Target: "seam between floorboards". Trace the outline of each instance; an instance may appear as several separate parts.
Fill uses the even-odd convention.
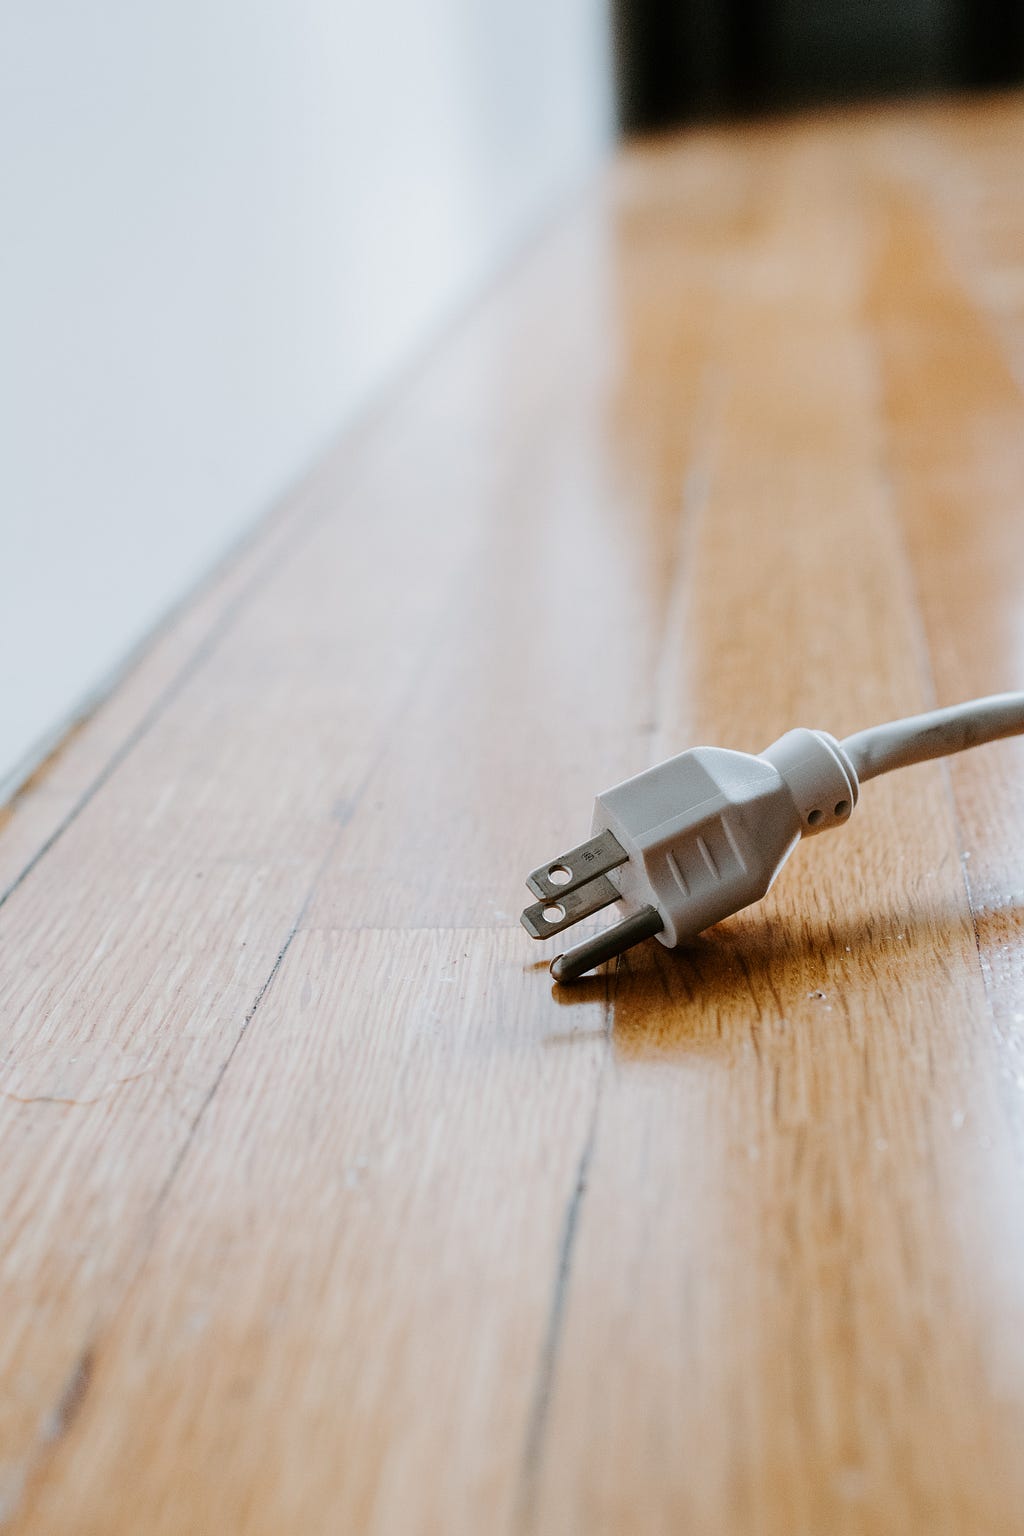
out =
[[[325,850],[280,950],[253,1000],[184,1137],[180,1147],[140,1224],[141,1232],[137,1256],[106,1326],[88,1333],[50,1413],[43,1417],[34,1447],[29,1452],[18,1494],[6,1507],[0,1507],[0,1529],[30,1512],[31,1487],[43,1476],[55,1450],[71,1430],[91,1386],[101,1340],[111,1333],[120,1309],[139,1278],[156,1242],[163,1210],[200,1127],[258,1011],[269,994],[316,895],[323,876],[379,768],[423,676],[433,662],[439,638],[448,623],[448,609],[444,606],[388,724],[383,728],[379,746],[342,819],[336,819]],[[67,1402],[73,1401],[73,1413],[62,1410]],[[52,1434],[53,1424],[60,1424],[60,1434]],[[88,1361],[88,1371],[82,1380],[83,1362]],[[461,566],[456,581],[463,579]]]
[[[107,1325],[89,1335],[77,1355],[71,1378],[80,1370],[83,1357],[90,1360],[89,1383],[101,1339],[110,1333],[118,1312],[141,1273],[157,1238],[162,1211],[202,1122],[251,1023],[270,990],[319,887],[320,880],[389,748],[421,679],[433,663],[441,636],[449,620],[449,606],[443,603],[416,665],[388,723],[382,729],[379,747],[342,820],[336,821],[328,848],[271,969],[259,989],[230,1048],[141,1224],[142,1231],[137,1258]],[[121,764],[229,631],[232,623],[270,573],[280,569],[280,561],[268,556],[225,609],[206,637],[73,808],[0,898],[1,908]],[[52,1421],[52,1414],[42,1420],[41,1437],[29,1453],[19,1493],[6,1508],[0,1508],[0,1530],[12,1518],[24,1516],[32,1484],[42,1475],[49,1459],[45,1426]],[[453,586],[457,589],[478,551],[472,539],[463,561],[458,561]],[[320,519],[311,515],[284,553],[289,558]],[[75,1397],[75,1420],[87,1393],[80,1390]],[[67,1381],[57,1399],[58,1406],[68,1395]],[[67,1434],[49,1442],[51,1452]]]
[[[431,364],[449,342],[457,344],[460,335],[513,278],[515,274],[572,216],[592,187],[601,188],[609,165],[606,156],[580,177],[578,185],[540,216],[506,263],[501,263],[461,305],[422,343],[386,387],[324,444],[309,466],[275,500],[274,506],[228,548],[207,574],[178,599],[128,656],[109,688],[101,689],[92,707],[68,721],[67,729],[43,759],[58,751],[66,737],[89,720],[144,661],[158,641],[205,591],[262,536],[275,511],[306,493],[313,498],[313,506],[304,516],[299,513],[295,540],[286,542],[286,558],[292,555],[329,510],[316,507],[316,486],[336,454],[361,431],[372,430],[401,393],[426,375]],[[268,556],[265,570],[260,567],[222,612],[223,624],[218,620],[167,688],[76,802],[0,895],[0,910],[113,775],[200,664],[208,658],[269,571],[279,569]],[[0,810],[16,801],[21,791],[17,789]]]
[[[978,265],[971,262],[966,245],[973,243],[978,252],[978,264],[984,264],[988,257],[974,227],[969,225],[966,233],[952,229],[937,200],[931,174],[923,178],[911,177],[912,184],[920,195],[920,204],[927,210],[929,234],[946,270],[959,284],[962,295],[966,298],[981,330],[987,336],[1003,365],[1019,401],[1024,399],[1024,385],[1018,360],[989,302],[979,290]],[[974,888],[967,862],[963,824],[953,783],[952,763],[947,759],[943,764],[947,796],[951,811],[964,890],[966,895],[980,974],[993,1035],[999,1040],[999,1024],[991,988],[990,971],[984,956]],[[934,707],[935,689],[922,607],[917,605],[919,645],[928,659],[927,668]],[[902,520],[894,513],[900,532],[900,547],[906,569],[913,568],[902,535]],[[877,357],[877,340],[872,327],[872,343]]]
[[[527,1424],[519,1485],[517,1526],[524,1532],[532,1531],[536,1522],[538,1493],[543,1466],[548,1424],[566,1313],[576,1241],[594,1152],[605,1083],[611,1060],[611,1043],[614,1015],[614,980],[618,972],[618,964],[606,981],[604,1038],[593,1105],[573,1184],[564,1210],[554,1283]]]
[[[228,1051],[203,1098],[142,1223],[142,1235],[136,1262],[117,1305],[119,1309],[141,1272],[157,1238],[162,1211],[199,1128],[253,1020],[272,987],[317,890],[322,875],[344,831],[344,824],[337,825],[297,915],[266,977],[259,988]],[[88,1333],[51,1411],[42,1420],[35,1444],[29,1453],[19,1496],[5,1508],[0,1508],[0,1530],[14,1518],[29,1515],[32,1484],[38,1484],[59,1445],[68,1437],[88,1394],[102,1338],[113,1328],[113,1317],[106,1327]]]
[[[535,1528],[551,1406],[560,1354],[575,1248],[596,1142],[605,1085],[612,1058],[615,990],[621,957],[611,972],[607,972],[603,1052],[591,1116],[564,1215],[554,1284],[526,1430],[514,1524],[525,1534]],[[652,743],[659,744],[668,711],[670,670],[668,647],[674,632],[680,627],[691,600],[690,579],[698,527],[709,502],[725,391],[715,341],[721,326],[712,326],[700,387],[694,443],[684,468],[678,516],[671,548],[673,568],[658,638],[658,658],[652,678]]]
[[[881,326],[873,317],[865,293],[862,309],[863,326],[868,347],[875,420],[878,428],[880,474],[885,512],[891,526],[909,602],[911,626],[926,710],[937,707],[937,688],[927,625],[916,568],[907,541],[905,522],[900,509],[891,450],[892,435],[884,409],[886,394]],[[949,759],[942,763],[946,797],[952,824],[954,848],[961,873],[961,885],[965,896],[986,1011],[993,1034],[998,1034],[997,1019],[984,959],[975,897],[965,857],[963,826],[952,778]],[[934,221],[934,209],[929,206],[929,234],[945,261],[946,255],[939,231]]]
[[[111,779],[158,722],[172,703],[214,654],[239,617],[267,579],[280,571],[283,562],[295,555],[320,518],[309,516],[295,531],[295,536],[285,541],[285,551],[267,555],[233,598],[229,600],[186,660],[68,811],[0,895],[0,911]],[[189,595],[171,618],[170,623],[201,595],[201,586],[198,592]],[[155,644],[164,631],[157,629],[150,644]]]

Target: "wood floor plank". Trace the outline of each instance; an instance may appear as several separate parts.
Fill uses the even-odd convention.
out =
[[[1020,1375],[998,1351],[1018,1332],[1024,1275],[1013,1218],[1020,1173],[1006,1124],[944,769],[935,766],[868,787],[848,836],[803,850],[763,906],[702,943],[691,961],[637,960],[615,988],[614,1072],[602,1103],[536,1510],[536,1530],[750,1531],[1012,1530],[1022,1505]],[[729,379],[721,439],[690,570],[690,615],[674,646],[692,657],[676,713],[695,736],[755,749],[794,720],[842,731],[931,703],[912,576],[882,466],[884,427],[861,300],[875,212],[855,196],[855,155],[813,131],[787,138],[772,175],[774,217],[746,253],[721,367]],[[1017,1381],[1016,1399],[992,1388],[995,1372]]]
[[[633,148],[222,579],[178,621],[68,752],[46,851],[45,775],[0,836],[0,873],[33,862],[0,911],[0,1203],[5,1241],[0,1269],[0,1527],[22,1536],[190,1531],[755,1536],[1011,1535],[1024,1524],[1024,1225],[1021,1221],[1024,775],[1015,742],[868,784],[849,830],[800,849],[765,902],[676,955],[650,943],[605,973],[559,991],[516,921],[525,869],[586,833],[593,791],[699,739],[756,751],[797,722],[843,733],[964,694],[1019,684],[1024,398],[1013,375],[1013,329],[986,297],[987,249],[972,221],[971,166],[1024,217],[1008,154],[1024,106],[1008,101],[706,130]]]
[[[576,1148],[585,1141],[604,1055],[606,1008],[596,998],[570,1036],[537,1011],[522,984],[521,947],[514,932],[382,930],[300,933],[193,1145],[162,1216],[159,1240],[114,1331],[98,1343],[89,1393],[60,1452],[60,1475],[39,1485],[31,1523],[39,1529],[98,1532],[121,1520],[126,1528],[168,1531],[187,1529],[319,1530],[467,1529],[468,1510],[499,1528],[509,1516],[523,1429],[531,1410],[532,1366],[542,1348],[566,1191],[577,1177]]]
[[[1024,673],[1024,442],[1021,381],[1014,377],[1015,325],[981,301],[992,264],[974,204],[950,209],[934,144],[928,141],[905,164],[907,194],[887,199],[868,294],[868,315],[875,330],[888,431],[887,453],[899,512],[913,568],[937,697],[950,700],[1013,688]],[[981,756],[967,756],[949,766],[984,976],[1005,1051],[1003,1071],[1014,1094],[1024,1065],[1019,1025],[1024,1024],[1024,955],[1018,943],[1024,886],[1014,831],[1024,823],[1024,744],[1012,740]],[[1007,121],[1005,105],[966,120],[981,184],[998,173],[1013,176],[1005,148],[1022,140],[1019,116]],[[935,137],[949,155],[965,155],[946,125]],[[1018,200],[1003,196],[1004,224],[1024,219]],[[963,188],[967,168],[961,165],[957,183]]]
[[[0,914],[5,965],[0,1003],[2,1013],[3,1303],[9,1322],[0,1345],[0,1369],[12,1387],[0,1400],[3,1507],[18,1510],[35,1473],[50,1459],[61,1408],[151,1241],[159,1208],[234,1050],[296,930],[326,857],[339,838],[439,636],[483,516],[508,507],[515,467],[550,430],[540,399],[504,401],[523,343],[523,310],[543,324],[548,286],[535,283],[570,264],[579,232],[570,227],[515,289],[417,380],[396,420],[376,437],[357,480],[343,476],[339,515],[316,519],[307,539],[278,553],[260,603],[249,603],[10,899]],[[478,453],[453,456],[438,428],[448,418],[477,433]],[[437,498],[438,516],[423,516],[422,480]],[[330,467],[320,488],[332,495]]]
[[[648,320],[651,282],[667,288],[656,334],[645,340],[639,365],[663,377],[661,409],[630,432],[657,435],[659,454],[594,464],[594,422],[610,411],[605,226],[588,221],[575,261],[574,305],[563,303],[546,355],[562,359],[551,378],[527,385],[543,427],[524,456],[510,455],[515,500],[498,503],[457,578],[450,616],[325,867],[258,1020],[309,994],[308,952],[334,967],[323,1002],[307,1008],[301,1025],[314,1053],[281,1078],[281,1031],[251,1028],[215,1105],[242,1142],[225,1157],[229,1201],[242,1221],[235,1252],[216,1249],[217,1292],[201,1284],[207,1312],[229,1322],[253,1265],[272,1264],[271,1290],[298,1299],[280,1322],[281,1361],[296,1378],[310,1372],[311,1410],[365,1466],[367,1478],[319,1485],[283,1440],[278,1463],[296,1470],[259,1509],[249,1508],[249,1458],[231,1465],[198,1442],[190,1519],[217,1526],[241,1506],[252,1529],[392,1529],[410,1471],[400,1475],[388,1458],[419,1454],[424,1469],[450,1461],[450,1482],[424,1491],[424,1527],[452,1530],[460,1518],[459,1482],[474,1481],[483,1438],[492,1446],[489,1496],[499,1524],[515,1520],[551,1316],[551,1291],[591,1125],[597,1078],[606,1055],[604,999],[570,1032],[553,1025],[545,966],[539,1016],[533,989],[527,1008],[552,1055],[553,1088],[539,1105],[536,1084],[519,1096],[526,1117],[480,1122],[479,1100],[505,1091],[510,1064],[503,1033],[466,1059],[463,1010],[491,999],[480,1019],[493,1021],[536,969],[513,918],[530,839],[556,836],[561,816],[585,817],[595,759],[631,767],[630,754],[648,752],[654,667],[668,599],[683,477],[709,362],[707,312],[670,298],[672,239],[642,251],[623,293],[640,320]],[[344,1207],[321,1261],[358,1264],[367,1245],[387,1271],[421,1272],[410,1250],[438,1239],[438,1194],[463,1232],[493,1206],[518,1210],[500,1168],[518,1160],[520,1227],[513,1242],[485,1224],[487,1252],[477,1265],[453,1242],[454,1302],[472,1353],[490,1332],[515,1341],[515,1362],[489,1371],[473,1390],[478,1406],[457,1459],[448,1418],[432,1413],[416,1429],[417,1451],[389,1431],[394,1406],[418,1380],[463,1381],[447,1359],[453,1344],[436,1325],[410,1332],[407,1295],[381,1278],[366,1289],[367,1329],[380,1336],[369,1377],[344,1357],[354,1320],[344,1291],[336,1337],[309,1331],[302,1295],[306,1234],[290,1252],[275,1238],[281,1211],[268,1197],[261,1159],[285,1160],[324,1085],[321,1049],[333,1050],[343,1022],[338,1001],[351,1016],[353,1083],[385,1119],[346,1154],[360,1184],[361,1150],[397,1139],[363,1231]],[[173,1466],[122,1440],[142,1422],[131,1409],[113,1426],[101,1406],[111,1398],[178,1394],[185,1424],[210,1403],[229,1437],[246,1445],[245,1425],[226,1431],[235,1403],[248,1421],[252,1403],[196,1370],[185,1401],[180,1370],[164,1378],[160,1350],[145,1353],[154,1376],[142,1371],[135,1339],[196,1308],[193,1263],[163,1257],[197,1226],[170,1201],[132,1304],[90,1343],[99,1417],[93,1435],[86,1404],[31,1486],[25,1518],[51,1528],[108,1529],[123,1495],[111,1463],[138,1465],[131,1519],[149,1529],[181,1518],[166,1492]],[[445,1068],[407,1126],[393,1125],[393,1083],[407,1069],[408,1033],[425,1029]],[[425,967],[418,941],[407,960],[388,955],[388,928],[416,930],[425,912],[435,921],[473,923]],[[464,1186],[446,1166],[418,1203],[409,1204],[433,1140],[458,1147],[461,1103],[474,1136],[456,1160],[469,1164]],[[330,935],[374,928],[382,1011],[366,1008],[362,951]],[[641,580],[629,580],[634,499],[641,490],[662,559],[643,543]],[[211,1162],[205,1138],[195,1137],[176,1184],[209,1191]],[[336,1187],[336,1146],[296,1164],[298,1177]],[[368,1397],[354,1423],[337,1418],[338,1379]],[[93,1506],[77,1469],[53,1477],[55,1461],[82,1455],[92,1468]],[[525,806],[556,802],[532,827],[507,801],[513,783]],[[246,1168],[259,1220],[239,1209],[235,1166]],[[579,701],[578,731],[560,730],[560,703],[567,689]],[[707,184],[721,157],[704,149],[689,174]],[[527,1174],[539,1123],[549,1126],[542,1166]],[[310,751],[308,732],[293,726],[286,738],[297,755]],[[423,985],[452,1000],[449,1009],[423,1008]],[[395,573],[385,565],[370,589],[378,600]],[[225,1210],[212,1200],[209,1219],[222,1232]],[[243,1057],[263,1086],[256,1093],[241,1068]],[[414,1011],[405,1025],[395,991]],[[319,1376],[321,1349],[336,1367]],[[345,630],[338,645],[362,655]],[[678,417],[664,407],[670,386]],[[338,517],[341,539],[352,508]],[[272,1108],[277,1084],[288,1096]],[[195,1343],[205,1359],[209,1334]]]

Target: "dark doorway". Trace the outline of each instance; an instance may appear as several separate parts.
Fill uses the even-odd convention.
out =
[[[615,19],[621,120],[627,129],[653,128],[693,119],[828,102],[1010,84],[1024,78],[1024,0],[779,0],[616,0]]]

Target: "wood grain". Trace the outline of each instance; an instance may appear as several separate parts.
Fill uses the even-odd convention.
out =
[[[1024,207],[1014,150],[1024,142],[1024,103],[1010,99],[706,131],[633,148],[165,631],[115,694],[13,808],[0,835],[0,1194],[4,1239],[0,1284],[0,1527],[15,1532],[703,1533],[724,1536],[930,1532],[1001,1536],[1024,1527],[1024,944],[1024,747],[1010,742],[868,785],[849,831],[800,850],[767,901],[675,955],[648,944],[607,973],[559,993],[516,921],[525,870],[585,832],[594,790],[698,739],[757,750],[793,723],[844,731],[974,693],[1019,685],[1024,671],[1024,409],[1020,381]]]

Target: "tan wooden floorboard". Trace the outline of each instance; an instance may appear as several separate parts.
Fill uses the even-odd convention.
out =
[[[745,1536],[1021,1532],[1024,1517],[1024,743],[1014,741],[867,785],[849,830],[800,849],[767,901],[674,956],[653,944],[561,994],[517,921],[524,871],[586,833],[593,791],[697,740],[758,750],[794,723],[846,732],[939,702],[1022,685],[1024,671],[1024,100],[1008,98],[702,131],[630,149],[162,631],[111,698],[34,780],[0,825],[0,1528],[16,1533],[511,1533]]]

